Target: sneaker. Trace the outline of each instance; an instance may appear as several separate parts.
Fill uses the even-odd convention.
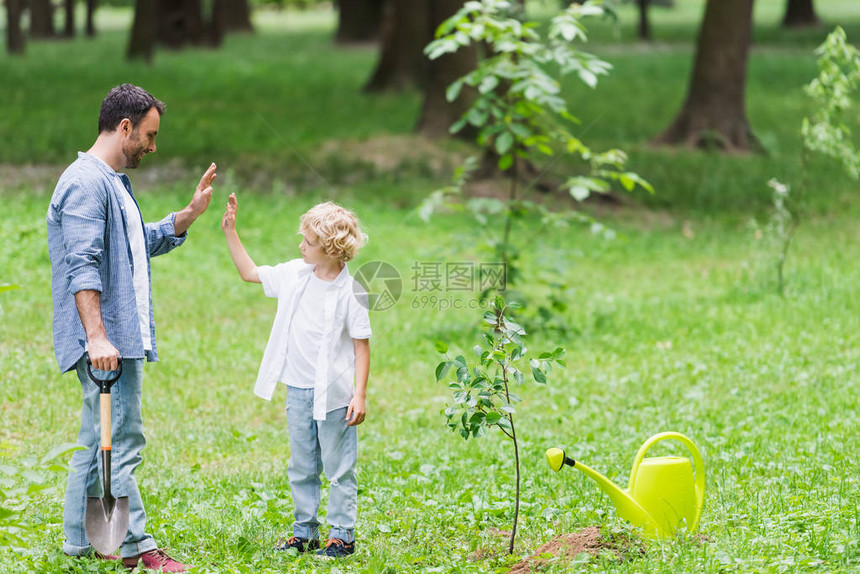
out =
[[[278,545],[276,545],[275,549],[281,551],[286,551],[292,549],[297,549],[299,553],[302,553],[318,549],[320,548],[320,544],[319,539],[309,539],[292,536],[282,542],[280,540]]]
[[[107,561],[116,561],[121,560],[119,556],[109,554],[107,555],[102,554],[96,551],[89,552],[91,553],[80,555],[72,555],[66,554],[67,557],[74,558],[90,558]]]
[[[331,538],[326,541],[325,547],[317,551],[317,556],[326,559],[342,558],[352,555],[355,551],[355,543],[347,543],[340,539],[336,538]]]
[[[134,569],[141,562],[144,569],[164,572],[166,573],[185,572],[194,566],[182,564],[172,558],[161,549],[155,549],[136,556],[124,558],[122,560],[125,567],[130,570]]]

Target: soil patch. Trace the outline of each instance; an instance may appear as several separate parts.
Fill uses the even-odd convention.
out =
[[[533,572],[552,563],[559,564],[566,564],[582,553],[587,553],[592,556],[596,556],[602,552],[609,551],[623,558],[643,553],[640,543],[630,538],[609,537],[601,535],[599,527],[588,527],[577,532],[561,535],[540,546],[533,554],[515,565],[509,570],[509,574],[524,574]]]

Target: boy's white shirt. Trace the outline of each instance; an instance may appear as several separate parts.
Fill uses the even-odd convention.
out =
[[[331,288],[335,288],[330,281],[324,281],[311,273],[308,285],[299,297],[289,332],[287,346],[287,357],[282,375],[280,380],[292,387],[310,389],[315,388],[315,377],[318,352],[322,343],[325,327],[320,309],[324,309],[326,293]]]
[[[324,330],[316,365],[313,416],[314,420],[325,420],[327,412],[348,406],[354,394],[354,348],[353,339],[368,339],[372,336],[366,302],[362,306],[353,290],[353,281],[346,265],[326,292],[322,312]],[[276,315],[261,363],[254,391],[257,396],[270,401],[285,366],[290,329],[297,306],[313,272],[314,266],[306,263],[301,259],[295,259],[275,266],[259,266],[258,273],[265,295],[278,300]]]

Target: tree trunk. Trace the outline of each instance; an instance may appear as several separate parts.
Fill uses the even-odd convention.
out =
[[[76,30],[75,21],[75,10],[76,0],[64,0],[65,20],[64,37],[69,38],[74,38]]]
[[[7,40],[7,49],[10,54],[22,54],[25,52],[26,42],[21,25],[21,21],[24,5],[24,0],[6,0]]]
[[[650,0],[637,0],[640,15],[638,31],[640,40],[649,41],[652,39],[651,34],[651,30],[648,11]]]
[[[417,127],[417,131],[429,137],[444,137],[448,135],[450,126],[468,110],[474,98],[473,90],[464,88],[456,100],[449,103],[446,98],[446,90],[451,83],[475,69],[477,62],[477,51],[473,45],[428,62],[427,67],[428,73],[424,88],[424,99],[421,115]],[[435,37],[435,30],[440,24],[463,6],[464,0],[427,0],[429,34]],[[470,138],[474,133],[467,128],[458,133],[459,137]]]
[[[55,36],[55,32],[53,20],[53,6],[51,0],[30,0],[30,36],[34,38],[49,38]]]
[[[129,60],[143,59],[148,62],[152,61],[158,34],[159,14],[159,4],[161,0],[136,0],[135,5],[134,17],[127,56]]]
[[[98,6],[98,0],[87,0],[86,23],[86,35],[91,38],[95,37],[96,33],[95,24],[95,13]]]
[[[757,147],[758,143],[750,128],[745,109],[745,92],[749,49],[751,38],[753,0],[708,0],[702,25],[698,36],[697,49],[687,98],[678,116],[667,130],[654,141],[659,144],[681,144],[694,147],[715,147],[728,151],[743,151]]]
[[[230,0],[214,0],[212,7],[211,19],[207,29],[208,44],[213,48],[218,47],[223,43],[223,39],[228,25],[227,23],[230,17],[228,4]]]
[[[219,20],[217,27],[225,33],[240,32],[253,32],[253,27],[250,16],[251,12],[249,0],[215,0],[215,6],[213,9],[213,21]]]
[[[198,45],[204,42],[204,31],[201,0],[160,0],[158,19],[158,41],[171,49],[180,49],[188,43]]]
[[[820,23],[814,9],[813,0],[787,0],[786,12],[783,21],[783,27],[814,27]]]
[[[374,73],[364,89],[370,92],[393,90],[397,91],[413,87],[423,88],[426,79],[429,64],[423,49],[433,38],[431,27],[428,21],[429,12],[427,8],[428,0],[390,0],[386,6],[382,27],[382,43],[380,57]]]
[[[383,15],[383,0],[338,0],[339,12],[339,21],[336,36],[336,42],[340,44],[373,41],[378,39]],[[412,4],[419,4],[425,0],[417,0]]]

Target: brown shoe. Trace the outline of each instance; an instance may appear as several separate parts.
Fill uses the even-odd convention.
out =
[[[142,562],[145,569],[168,573],[185,572],[194,567],[192,566],[183,564],[175,560],[168,555],[161,549],[155,549],[136,556],[123,558],[123,565],[130,570],[138,566],[138,562]]]

